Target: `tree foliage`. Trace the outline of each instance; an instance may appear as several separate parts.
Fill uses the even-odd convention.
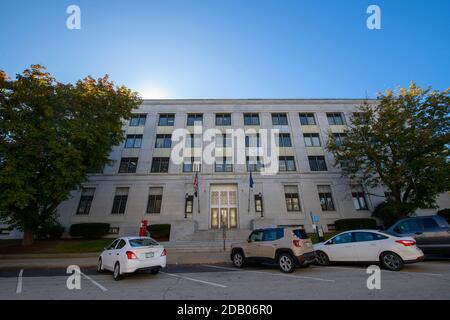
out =
[[[122,120],[130,117],[133,109],[139,106],[140,102],[138,95],[125,87],[115,87],[107,76],[99,79],[88,77],[73,84],[58,83],[42,66],[34,65],[12,80],[8,78],[5,72],[0,73],[0,218],[10,225],[25,231],[25,241],[32,242],[32,234],[42,225],[54,218],[57,206],[68,197],[69,192],[86,180],[89,170],[102,168],[107,161],[112,147],[123,141]]]
[[[442,92],[418,87],[413,83],[407,88],[399,88],[395,92],[389,91],[379,95],[377,102],[373,103],[366,102],[359,107],[359,112],[354,115],[351,124],[347,130],[343,143],[338,143],[330,133],[328,148],[333,154],[336,160],[336,165],[344,161],[347,165],[342,167],[343,174],[354,182],[360,183],[369,188],[380,186],[387,187],[390,191],[394,202],[408,205],[400,207],[413,211],[418,208],[434,207],[437,196],[441,193],[450,190],[450,170],[449,153],[450,131],[450,89]]]

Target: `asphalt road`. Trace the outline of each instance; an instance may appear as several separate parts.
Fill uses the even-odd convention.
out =
[[[368,290],[367,280],[370,275],[366,273],[366,267],[358,266],[339,266],[321,267],[315,266],[305,269],[299,269],[291,274],[283,274],[276,267],[266,266],[254,266],[239,270],[229,265],[199,265],[169,266],[161,274],[153,275],[144,273],[140,274],[127,275],[123,281],[115,282],[110,273],[97,274],[93,268],[82,268],[80,277],[81,290],[69,290],[67,286],[68,275],[63,268],[53,269],[0,269],[0,300],[23,299],[138,299],[159,300],[163,299],[174,300],[225,300],[262,299],[266,300],[303,299],[433,299],[450,299],[450,260],[435,260],[407,266],[400,272],[381,271],[381,289]]]

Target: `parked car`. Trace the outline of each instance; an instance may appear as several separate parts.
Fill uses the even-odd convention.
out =
[[[434,253],[439,254],[450,254],[450,226],[444,218],[438,215],[433,216],[427,216],[408,218],[399,221],[388,229],[385,231],[388,233],[395,236],[404,236],[413,237],[416,241],[418,247],[422,249],[426,254],[430,254]]]
[[[240,268],[244,267],[246,264],[254,262],[265,263],[274,263],[278,264],[281,270],[286,273],[290,273],[294,271],[296,266],[308,266],[315,261],[315,255],[312,243],[305,231],[297,228],[271,228],[269,229],[261,229],[253,231],[246,242],[232,245],[231,258],[235,267]]]
[[[99,272],[106,270],[112,271],[115,280],[120,280],[124,274],[133,273],[137,271],[149,271],[153,274],[157,274],[161,269],[166,267],[166,261],[167,253],[164,247],[151,238],[145,237],[123,237],[113,241],[111,245],[105,248],[98,259],[97,270]]]
[[[326,266],[333,262],[378,264],[392,271],[398,271],[402,269],[405,264],[420,262],[424,260],[424,254],[416,245],[416,241],[410,237],[397,237],[377,231],[371,230],[356,230],[341,233],[327,241],[314,246],[316,251],[317,261],[319,265]]]

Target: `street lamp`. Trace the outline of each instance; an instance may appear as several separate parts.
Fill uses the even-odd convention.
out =
[[[185,195],[185,219],[188,219],[188,214],[187,209],[188,201],[190,196],[187,192]]]

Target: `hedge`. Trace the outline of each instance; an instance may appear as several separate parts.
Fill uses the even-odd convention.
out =
[[[171,225],[169,224],[154,224],[156,225],[151,225],[147,227],[147,231],[150,233],[150,237],[151,237],[156,240],[170,240]]]
[[[375,219],[365,218],[356,218],[354,219],[343,219],[335,221],[335,225],[337,230],[341,231],[345,231],[359,229],[378,229],[377,227],[377,223]]]
[[[70,235],[73,237],[81,237],[87,239],[98,239],[103,237],[109,233],[110,228],[110,224],[104,223],[83,223],[79,224],[75,224],[71,225],[70,230]]]

